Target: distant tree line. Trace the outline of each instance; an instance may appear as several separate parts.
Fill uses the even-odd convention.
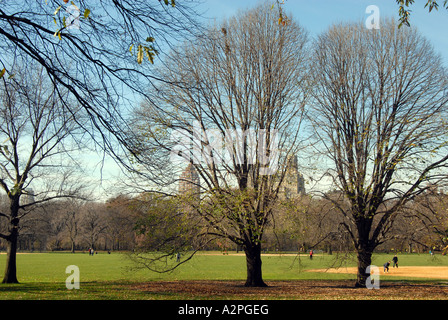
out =
[[[157,230],[165,232],[160,240],[165,239],[167,230],[175,230],[178,224],[173,220],[165,222],[165,227],[161,229],[160,221],[168,216],[159,210],[162,202],[166,209],[166,203],[174,200],[146,195],[136,197],[118,196],[103,202],[91,202],[73,199],[52,201],[33,209],[35,212],[23,221],[19,235],[18,247],[19,251],[58,251],[81,252],[92,248],[98,251],[131,251],[142,244],[141,227],[150,221],[157,226]],[[276,222],[269,224],[265,234],[263,246],[265,252],[305,252],[311,249],[328,253],[355,251],[350,238],[343,226],[342,216],[338,215],[332,201],[306,195],[296,199],[284,199],[279,201],[275,207]],[[415,200],[400,217],[389,231],[388,241],[378,247],[377,252],[412,252],[423,253],[429,250],[443,250],[448,244],[448,195],[433,190]],[[215,240],[202,247],[208,250],[243,251],[231,241]],[[183,206],[171,206],[171,210],[185,211]],[[341,197],[341,193],[333,192],[327,196],[335,198]],[[0,241],[0,250],[6,250],[5,241]],[[190,250],[194,250],[194,241],[189,241]],[[156,237],[152,237],[150,241],[158,241]],[[157,210],[148,210],[151,206]]]
[[[20,233],[18,241],[18,249],[24,251],[69,251],[74,252],[87,250],[91,248],[98,250],[132,250],[135,242],[134,230],[135,220],[133,212],[129,209],[127,199],[121,197],[117,197],[105,202],[89,202],[77,199],[61,200],[55,200],[33,208],[33,214],[23,219],[20,229]],[[0,250],[6,250],[6,245],[3,240],[0,244]],[[4,229],[7,225],[3,223],[0,228]]]

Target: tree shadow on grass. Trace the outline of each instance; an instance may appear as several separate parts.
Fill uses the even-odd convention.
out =
[[[89,282],[80,282],[80,289],[68,289],[65,282],[27,282],[15,284],[0,284],[0,300],[17,299],[33,300],[40,299],[57,300],[78,299],[82,300],[107,299],[114,299],[114,295],[108,290],[122,284],[121,283],[107,282],[101,282],[91,281]],[[111,290],[115,292],[119,290]]]

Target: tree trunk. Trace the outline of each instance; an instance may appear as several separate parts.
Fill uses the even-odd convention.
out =
[[[245,285],[247,287],[265,287],[267,286],[264,282],[262,278],[262,272],[261,249],[261,244],[249,244],[251,245],[246,245],[244,249],[246,256],[247,275],[247,279]]]
[[[14,224],[10,235],[7,240],[7,250],[6,267],[2,283],[18,283],[17,276],[16,261],[16,257],[18,237],[18,226]]]
[[[355,287],[366,287],[366,282],[367,278],[371,275],[366,273],[367,267],[371,265],[372,256],[372,252],[371,251],[364,248],[359,248],[357,254],[358,265],[357,276],[357,280],[355,284]]]
[[[4,276],[2,283],[18,283],[17,277],[16,258],[17,249],[18,245],[19,223],[18,215],[19,209],[20,197],[20,193],[15,196],[10,198],[10,234],[6,237],[7,243],[7,249],[6,266]]]

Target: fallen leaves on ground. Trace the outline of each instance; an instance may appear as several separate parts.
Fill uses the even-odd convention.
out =
[[[133,290],[138,290],[144,293],[170,296],[182,299],[301,299],[305,300],[314,299],[334,300],[341,299],[347,300],[368,299],[381,300],[448,299],[448,282],[436,283],[382,282],[379,289],[355,288],[353,281],[304,280],[290,281],[267,281],[268,287],[262,288],[245,287],[242,281],[218,281],[214,280],[206,281],[200,281],[154,281],[131,285]]]

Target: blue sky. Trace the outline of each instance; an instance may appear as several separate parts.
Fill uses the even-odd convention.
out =
[[[370,5],[376,5],[380,11],[380,27],[382,18],[392,17],[398,21],[398,6],[395,0],[301,0],[285,0],[283,7],[286,14],[290,13],[298,22],[308,30],[313,37],[326,30],[331,24],[346,21],[365,21],[369,16],[365,9]],[[431,41],[435,49],[443,56],[445,65],[448,67],[448,10],[441,8],[437,11],[433,10],[430,14],[424,6],[427,0],[417,0],[415,4],[411,7],[411,25],[416,28]],[[204,0],[200,7],[204,11],[204,15],[209,17],[212,21],[215,17],[218,21],[224,18],[233,16],[240,10],[248,9],[255,6],[261,2],[260,0]]]
[[[309,31],[311,36],[315,37],[324,31],[332,24],[347,21],[364,21],[369,17],[369,13],[366,13],[366,8],[370,5],[376,5],[380,11],[380,28],[382,18],[392,17],[398,21],[398,6],[394,0],[293,0],[286,0],[283,7],[286,14],[290,15]],[[415,4],[411,7],[411,24],[413,28],[418,28],[422,34],[428,38],[432,43],[436,51],[440,53],[443,57],[445,66],[448,68],[448,39],[447,35],[448,27],[448,11],[442,8],[438,11],[434,11],[430,13],[424,7],[425,0],[417,0]],[[261,0],[202,0],[199,10],[203,12],[204,16],[209,18],[211,24],[215,18],[218,21],[235,15],[239,10],[243,10],[251,8],[259,4]],[[103,180],[102,187],[108,189],[116,180],[116,175],[120,171],[112,159],[107,159],[104,165]],[[110,190],[106,193],[106,197],[111,195]],[[99,165],[95,169],[99,172]],[[108,174],[112,172],[112,176]]]

